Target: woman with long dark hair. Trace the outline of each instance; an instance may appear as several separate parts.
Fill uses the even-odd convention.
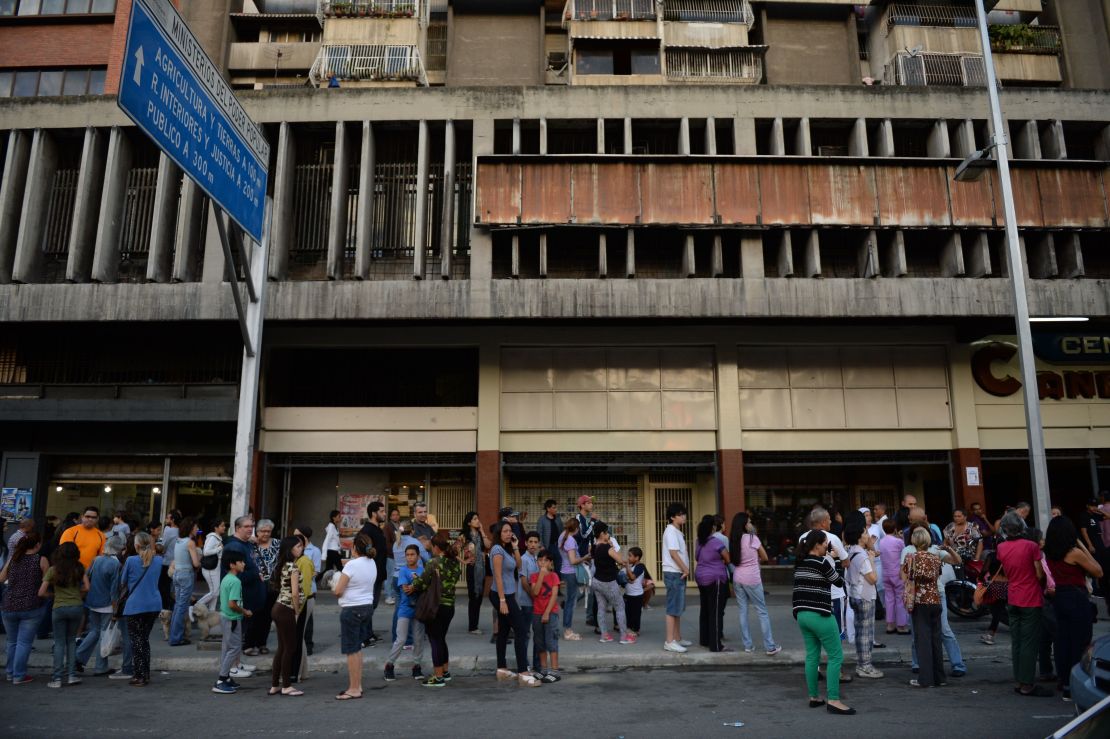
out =
[[[471,510],[464,517],[461,535],[465,547],[463,551],[463,562],[465,563],[468,600],[468,633],[475,635],[482,635],[479,623],[487,566],[487,552],[490,547],[490,540],[483,528],[477,512]]]
[[[410,586],[405,586],[407,593],[424,591],[438,574],[441,585],[441,594],[435,617],[431,622],[426,624],[426,633],[431,649],[434,674],[422,683],[425,687],[444,687],[451,679],[449,668],[449,654],[446,636],[455,612],[455,589],[461,574],[461,568],[455,548],[451,543],[445,530],[440,530],[432,540],[433,558],[426,563],[423,574],[415,578]]]
[[[741,512],[734,515],[729,536],[729,550],[730,562],[734,565],[733,578],[733,589],[738,605],[742,644],[745,652],[754,652],[754,645],[749,627],[748,614],[749,605],[756,609],[767,655],[772,656],[782,651],[782,647],[775,644],[761,578],[760,564],[768,561],[768,556],[747,513]]]
[[[803,536],[797,548],[792,601],[792,611],[802,633],[806,650],[805,671],[810,708],[826,705],[827,712],[837,715],[854,715],[856,711],[840,701],[839,685],[843,655],[838,627],[832,611],[831,586],[845,587],[843,579],[825,556],[830,542],[824,531],[812,529]],[[827,671],[827,702],[820,699],[818,690],[819,668],[822,647],[828,656]]]
[[[171,558],[171,562],[174,603],[172,612],[169,643],[171,647],[192,644],[186,636],[186,629],[191,610],[191,600],[196,580],[196,570],[200,565],[200,556],[194,537],[197,527],[193,519],[185,516],[179,523],[179,536],[173,543],[173,551],[166,554]]]
[[[15,686],[30,682],[34,679],[26,675],[27,664],[36,632],[46,610],[42,600],[38,594],[47,566],[47,560],[39,555],[42,540],[39,534],[33,530],[24,534],[11,552],[11,556],[0,572],[0,581],[8,582],[2,599],[2,617],[6,632],[7,646],[6,675]]]
[[[540,681],[527,672],[528,620],[515,598],[519,581],[518,574],[521,564],[520,545],[510,523],[503,521],[493,525],[494,543],[490,551],[490,560],[493,577],[490,599],[498,618],[496,639],[497,679],[502,680],[518,679],[521,684],[534,687],[540,685]],[[517,668],[515,673],[507,668],[506,650],[510,628],[515,632],[514,647]]]
[[[1056,585],[1053,603],[1057,624],[1054,647],[1056,670],[1060,682],[1058,686],[1065,698],[1070,698],[1070,690],[1067,681],[1075,664],[1079,662],[1093,635],[1091,605],[1086,585],[1086,577],[1090,576],[1097,581],[1103,577],[1103,569],[1090,553],[1079,544],[1076,528],[1068,518],[1059,516],[1050,520],[1045,536],[1044,552],[1048,566]]]
[[[587,561],[592,556],[579,557],[576,536],[579,530],[579,523],[576,517],[570,517],[564,525],[564,530],[558,540],[558,545],[562,555],[562,561],[559,574],[565,588],[565,598],[563,614],[563,639],[570,641],[576,641],[582,638],[571,629],[574,612],[578,598],[577,566]]]
[[[45,597],[49,590],[53,592],[52,620],[54,637],[53,663],[53,676],[47,687],[62,688],[63,677],[68,685],[81,684],[81,679],[77,676],[76,649],[76,639],[83,616],[83,594],[89,590],[89,582],[83,565],[80,561],[80,551],[74,542],[63,542],[55,551],[38,593],[39,597]]]
[[[196,606],[202,606],[211,611],[215,611],[219,607],[220,569],[219,563],[228,529],[228,523],[227,519],[219,518],[211,530],[206,534],[201,553],[201,573],[208,588],[208,593],[199,599]],[[210,567],[206,565],[215,565]]]
[[[712,652],[734,651],[723,646],[719,615],[723,602],[728,600],[728,575],[727,566],[730,561],[728,548],[719,538],[714,536],[716,529],[716,521],[714,515],[704,515],[696,528],[695,558],[696,562],[694,573],[700,596],[699,627],[699,642]]]
[[[353,556],[342,569],[333,588],[340,607],[341,651],[346,656],[348,673],[348,688],[336,696],[336,700],[360,699],[363,695],[361,645],[370,638],[370,624],[373,608],[373,594],[375,582],[378,576],[372,545],[369,536],[359,533],[352,542]]]
[[[269,582],[270,590],[277,595],[271,610],[271,618],[277,632],[278,644],[273,656],[270,695],[302,696],[304,692],[292,687],[291,682],[293,674],[293,655],[295,650],[296,620],[303,601],[304,588],[296,561],[303,552],[304,546],[300,537],[288,536],[280,541]]]
[[[329,515],[329,521],[325,528],[325,536],[322,547],[325,558],[324,571],[331,570],[341,570],[344,566],[341,558],[338,525],[341,518],[340,511],[333,509]]]
[[[126,599],[123,614],[127,620],[128,637],[131,645],[132,677],[129,684],[136,687],[143,687],[149,684],[150,670],[150,654],[149,635],[161,609],[161,595],[159,589],[159,576],[163,559],[156,552],[156,545],[150,534],[141,531],[133,537],[136,554],[126,560],[121,576],[121,589]],[[125,653],[124,658],[125,675],[127,658]]]

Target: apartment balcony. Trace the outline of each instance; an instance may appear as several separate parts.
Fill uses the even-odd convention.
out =
[[[663,0],[663,17],[665,21],[703,23],[741,24],[750,29],[754,23],[755,17],[748,0]]]
[[[318,14],[323,18],[410,18],[419,17],[422,10],[422,4],[417,0],[318,0]]]
[[[684,48],[669,45],[665,52],[667,81],[679,83],[737,84],[755,85],[762,81],[767,46],[749,46],[742,48],[713,49],[709,48]]]
[[[427,85],[426,74],[419,50],[415,45],[380,45],[364,44],[334,45],[324,44],[310,71],[310,78],[313,84],[320,87],[340,86],[345,87],[366,87]]]
[[[277,71],[284,73],[306,71],[312,67],[319,53],[321,43],[276,43],[236,42],[231,44],[228,65],[229,69],[236,71],[251,70],[271,74]]]
[[[989,30],[996,71],[1000,80],[1010,82],[1057,85],[1063,82],[1059,59],[1062,49],[1061,36],[1058,27],[1020,24],[1007,26],[991,26]]]
[[[883,69],[882,79],[886,85],[917,86],[980,87],[987,85],[983,57],[976,54],[944,53],[900,53],[893,56]]]
[[[630,21],[656,21],[657,15],[654,0],[568,0],[564,13],[564,20],[568,22],[615,21],[619,22]]]

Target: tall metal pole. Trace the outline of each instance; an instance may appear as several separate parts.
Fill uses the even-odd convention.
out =
[[[1007,260],[1012,287],[1020,369],[1025,416],[1034,508],[1038,526],[1043,530],[1050,520],[1051,507],[1046,455],[1031,334],[1024,265],[1021,252],[1007,150],[1008,138],[1002,116],[995,71],[989,37],[986,12],[983,0],[976,0],[976,5],[991,115],[992,141],[997,162],[1003,202],[1007,248]]]

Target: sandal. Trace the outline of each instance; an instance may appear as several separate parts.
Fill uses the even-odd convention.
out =
[[[279,694],[281,692],[281,688],[277,687],[272,687],[268,690],[267,695],[271,696]]]
[[[335,700],[339,701],[343,701],[359,699],[363,698],[362,694],[356,695],[351,694],[345,691],[336,696]]]
[[[263,646],[258,648],[258,654],[262,655],[266,655],[270,654],[270,650],[267,647]]]
[[[811,698],[809,701],[809,708],[817,708],[826,704],[825,700],[819,699],[815,699]]]
[[[1027,692],[1023,691],[1019,688],[1015,688],[1015,692],[1021,696],[1030,697],[1054,697],[1054,692],[1045,688],[1040,685],[1034,685],[1032,689]]]
[[[287,693],[286,689],[282,689],[280,693],[284,696],[293,697],[303,696],[304,692],[299,690],[295,688],[290,688]]]

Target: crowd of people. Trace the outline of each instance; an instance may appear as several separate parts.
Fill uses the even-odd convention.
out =
[[[188,624],[199,619],[221,631],[221,654],[212,692],[231,695],[259,669],[247,659],[270,655],[271,631],[277,637],[271,660],[269,694],[300,697],[313,649],[313,616],[318,588],[331,588],[339,605],[339,644],[348,666],[348,684],[337,701],[363,697],[363,650],[385,641],[388,647],[382,678],[394,682],[398,664],[410,649],[411,676],[427,687],[444,687],[451,679],[448,632],[455,613],[457,583],[465,584],[468,634],[481,635],[482,602],[490,604],[497,679],[531,687],[560,681],[559,641],[581,641],[591,628],[600,643],[636,644],[657,583],[634,542],[621,542],[594,510],[594,498],[583,494],[565,522],[553,498],[529,531],[518,511],[505,507],[488,527],[471,511],[457,534],[438,529],[425,504],[415,505],[411,521],[377,501],[368,505],[365,523],[344,552],[339,535],[339,511],[330,512],[321,548],[312,543],[313,528],[302,524],[275,538],[275,522],[243,515],[230,524],[218,519],[202,536],[195,521],[175,510],[139,531],[119,515],[103,518],[94,506],[69,517],[47,538],[27,519],[9,539],[0,579],[7,644],[7,679],[17,686],[32,682],[26,666],[35,635],[54,634],[52,688],[79,684],[88,665],[92,674],[142,687],[150,682],[150,635],[159,620],[171,648],[190,644]],[[1105,591],[1106,556],[1110,551],[1110,504],[1091,501],[1079,529],[1056,509],[1044,532],[1027,526],[1030,507],[1021,502],[990,523],[980,503],[955,511],[942,531],[909,494],[892,516],[881,503],[837,516],[821,506],[810,509],[795,551],[792,611],[806,649],[805,673],[809,704],[843,716],[856,712],[841,700],[845,643],[854,644],[856,678],[883,679],[872,658],[881,636],[911,635],[912,687],[938,687],[968,671],[949,621],[944,587],[958,576],[977,581],[975,604],[989,608],[993,621],[981,640],[990,646],[1001,623],[1010,629],[1015,692],[1031,696],[1053,695],[1049,681],[1067,698],[1067,676],[1092,638],[1091,589]],[[724,637],[726,604],[736,600],[742,650],[755,652],[749,609],[755,609],[765,654],[778,655],[760,573],[769,556],[747,512],[737,513],[727,525],[722,516],[706,515],[690,527],[684,505],[669,504],[659,553],[665,598],[663,651],[683,654],[695,645],[682,634],[688,582],[693,579],[699,594],[698,644],[710,652],[732,652]],[[373,627],[381,604],[393,606],[388,640]],[[821,652],[827,654],[825,699],[819,693]],[[426,641],[431,658],[431,674],[422,672]],[[575,614],[583,609],[586,629],[575,630]],[[108,666],[112,654],[123,655],[119,669]],[[208,587],[200,597],[193,596],[199,579]]]

